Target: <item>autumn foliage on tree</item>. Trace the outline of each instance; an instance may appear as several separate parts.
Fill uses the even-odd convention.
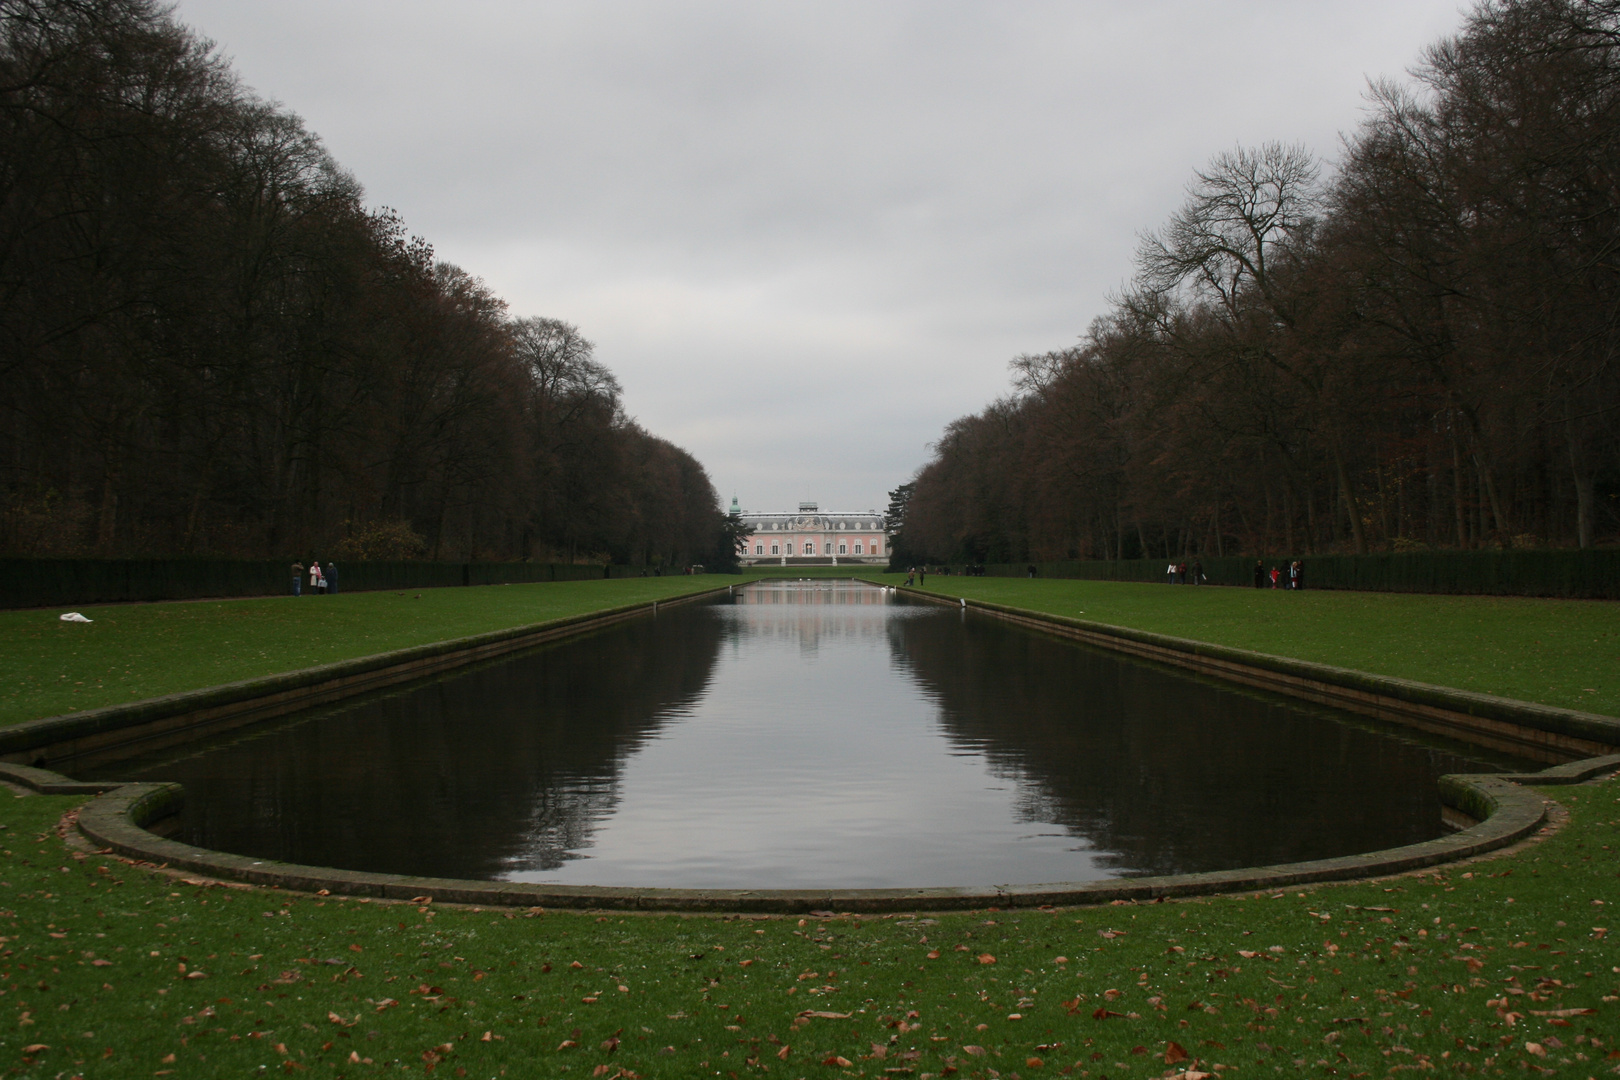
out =
[[[1301,147],[1272,145],[1223,153],[1192,178],[1184,207],[1141,241],[1134,278],[1072,349],[1014,360],[1015,393],[948,426],[909,498],[904,542],[922,558],[1003,561],[1254,553],[1363,552],[1421,547],[1590,546],[1620,535],[1620,368],[1620,0],[1491,0],[1476,7],[1459,33],[1427,49],[1410,82],[1374,85],[1369,118],[1349,139],[1332,174]]]
[[[575,328],[551,319],[516,319],[478,278],[443,262],[390,211],[365,208],[359,187],[294,115],[249,93],[217,53],[149,0],[0,0],[0,552],[29,555],[255,555],[338,551],[358,557],[607,558],[632,562],[712,561],[724,519],[706,472],[689,454],[641,429],[624,415],[617,383]]]

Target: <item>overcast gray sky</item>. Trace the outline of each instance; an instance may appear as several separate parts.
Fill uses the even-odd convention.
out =
[[[485,279],[519,315],[547,315],[578,324],[624,385],[627,410],[649,429],[691,450],[707,467],[724,501],[735,493],[749,511],[790,509],[802,498],[832,509],[875,509],[922,464],[944,424],[1006,393],[1009,358],[1071,345],[1129,274],[1138,232],[1158,226],[1179,204],[1190,172],[1223,148],[1295,140],[1331,160],[1362,114],[1368,78],[1403,75],[1427,44],[1459,27],[1465,6],[1456,0],[1298,0],[1095,2],[704,3],[366,0],[179,0],[178,17],[218,43],[251,86],[302,115],[378,205],[391,206],[446,259]]]

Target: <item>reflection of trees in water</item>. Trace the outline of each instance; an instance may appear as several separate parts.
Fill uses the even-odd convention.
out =
[[[1479,762],[1334,719],[1320,711],[1298,709],[976,618],[942,613],[932,618],[895,620],[891,625],[891,656],[935,694],[945,731],[958,746],[985,755],[993,770],[1020,783],[1016,806],[1030,821],[1058,824],[1097,848],[1104,863],[1124,873],[1194,872],[1342,854],[1410,843],[1439,834],[1439,816],[1434,781],[1442,773],[1480,768]]]
[[[706,691],[718,654],[723,627],[710,607],[681,607],[604,632],[336,712],[143,772],[146,777],[183,781],[188,787],[187,841],[265,857],[375,870],[488,879],[516,869],[556,869],[572,850],[587,846],[595,823],[614,810],[622,761]]]

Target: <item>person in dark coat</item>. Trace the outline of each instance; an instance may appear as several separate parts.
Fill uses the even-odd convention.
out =
[[[338,569],[335,563],[329,562],[325,568],[325,575],[327,586],[327,591],[329,595],[336,595],[338,592]]]
[[[1264,569],[1262,560],[1257,560],[1254,570],[1253,577],[1253,584],[1256,589],[1263,588]]]
[[[1195,560],[1190,567],[1191,579],[1191,584],[1198,585],[1202,583],[1203,577],[1201,560]]]
[[[291,574],[292,594],[296,597],[301,595],[302,579],[305,569],[304,565],[300,562],[296,561],[291,564]]]

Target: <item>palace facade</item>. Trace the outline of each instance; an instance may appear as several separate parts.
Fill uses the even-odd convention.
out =
[[[797,513],[743,513],[734,497],[730,512],[741,519],[750,532],[746,549],[739,557],[741,565],[855,565],[886,564],[888,556],[883,514],[871,510],[857,513],[823,513],[815,502],[801,502]]]

